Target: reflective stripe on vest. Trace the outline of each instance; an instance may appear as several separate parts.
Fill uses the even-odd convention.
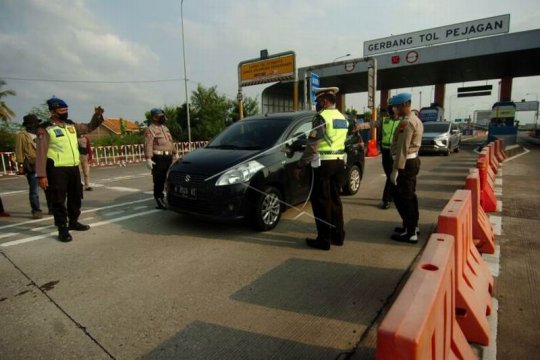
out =
[[[80,161],[79,159],[80,155],[79,156],[77,133],[74,126],[66,124],[65,127],[60,127],[56,125],[51,126],[46,129],[49,135],[49,140],[47,158],[52,159],[55,167],[78,166]]]
[[[336,109],[326,109],[319,114],[325,119],[326,131],[325,138],[320,142],[318,150],[321,160],[326,160],[343,159],[345,150],[345,142],[348,130],[348,122],[342,114]]]
[[[385,117],[383,120],[382,129],[382,147],[386,148],[390,148],[393,140],[393,136],[396,129],[399,124],[399,120],[393,120],[393,119],[389,117]]]

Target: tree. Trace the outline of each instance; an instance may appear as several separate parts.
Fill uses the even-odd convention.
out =
[[[259,112],[258,103],[257,98],[246,97],[243,102],[243,113],[244,117],[255,115]],[[235,122],[239,120],[239,108],[237,100],[230,100],[231,107],[230,116],[229,118],[230,122]]]
[[[50,112],[47,105],[45,104],[40,104],[42,105],[32,107],[30,111],[29,110],[29,114],[33,114],[37,116],[40,120],[47,121],[50,117]]]
[[[0,119],[6,122],[10,120],[16,115],[14,111],[10,109],[2,99],[5,97],[9,96],[9,95],[13,96],[17,95],[15,91],[10,89],[5,90],[1,90],[1,89],[6,83],[5,81],[0,79]]]
[[[191,101],[193,112],[191,118],[192,140],[208,140],[212,138],[224,129],[226,125],[226,121],[229,115],[230,105],[230,101],[223,95],[217,94],[217,86],[206,88],[199,84],[196,91],[192,92]]]

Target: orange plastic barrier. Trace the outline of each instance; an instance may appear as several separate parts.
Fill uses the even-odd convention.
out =
[[[455,248],[453,236],[434,233],[430,237],[419,263],[412,273],[410,277],[378,329],[376,357],[378,360],[425,359],[472,359],[476,358],[461,329],[458,325],[454,310],[456,306],[454,281],[455,265]]]
[[[498,139],[494,141],[495,153],[495,155],[500,164],[501,163],[503,162],[505,158],[501,147],[501,140]]]
[[[500,144],[500,151],[504,159],[508,158],[507,157],[507,155],[505,149],[505,143],[503,139],[500,139],[498,140]]]
[[[457,190],[438,217],[438,232],[455,236],[456,254],[455,258],[456,266],[456,310],[457,320],[466,337],[469,341],[478,343],[482,345],[488,345],[490,332],[487,316],[491,313],[492,307],[493,278],[480,254],[474,245],[472,231],[472,209],[471,192],[467,190]]]
[[[488,147],[490,154],[490,163],[493,169],[495,174],[498,173],[499,162],[497,157],[496,154],[495,144],[496,143],[492,142],[488,145]]]
[[[495,254],[495,238],[492,224],[491,224],[487,215],[481,206],[480,201],[481,196],[480,185],[480,177],[478,169],[470,169],[469,174],[466,179],[465,188],[466,189],[471,191],[473,226],[473,235],[474,243],[479,252],[482,253]]]
[[[488,161],[486,157],[481,155],[477,161],[477,167],[479,171],[480,181],[481,196],[480,197],[480,203],[485,212],[495,212],[497,209],[497,200],[494,192],[493,181],[489,174],[489,168]]]

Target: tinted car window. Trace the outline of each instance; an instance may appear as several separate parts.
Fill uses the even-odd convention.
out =
[[[443,133],[448,131],[449,129],[449,124],[445,123],[429,122],[423,124],[424,129],[424,133]]]
[[[257,121],[249,120],[242,120],[237,122],[226,129],[208,144],[207,148],[220,148],[243,149],[264,149],[273,146],[290,122],[290,119],[277,119],[258,119]]]

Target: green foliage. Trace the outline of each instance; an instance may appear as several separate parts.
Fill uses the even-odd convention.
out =
[[[123,135],[110,134],[102,137],[98,139],[92,141],[92,146],[115,146],[135,144],[140,144],[144,143],[144,133],[127,133]]]
[[[9,108],[3,99],[4,98],[11,95],[11,96],[15,96],[16,92],[13,90],[9,89],[5,90],[1,90],[1,89],[6,83],[4,80],[0,79],[0,120],[6,122],[10,120],[16,115],[14,111]]]
[[[224,95],[217,94],[217,86],[206,88],[199,84],[196,90],[192,92],[190,103],[190,119],[191,137],[192,141],[204,141],[212,139],[228,125],[239,118],[237,101],[229,99]],[[169,129],[174,140],[180,142],[188,142],[188,134],[187,106],[185,102],[180,106],[174,106],[166,105],[162,108],[167,118],[165,124]],[[244,115],[245,117],[257,114],[258,110],[258,103],[256,99],[248,97],[244,101]],[[146,121],[144,122],[147,126],[151,124],[150,112],[145,113]]]
[[[0,151],[5,152],[11,152],[15,150],[15,143],[16,133],[21,130],[20,124],[16,124],[10,123],[6,121],[0,121]]]
[[[246,117],[256,115],[259,111],[257,98],[245,97],[243,103],[243,116]],[[230,104],[231,110],[229,121],[231,122],[235,122],[239,120],[239,108],[237,100],[230,100]]]
[[[48,106],[45,104],[40,104],[42,105],[32,107],[28,113],[36,115],[37,117],[43,121],[47,121],[50,117],[50,111],[48,110]]]

